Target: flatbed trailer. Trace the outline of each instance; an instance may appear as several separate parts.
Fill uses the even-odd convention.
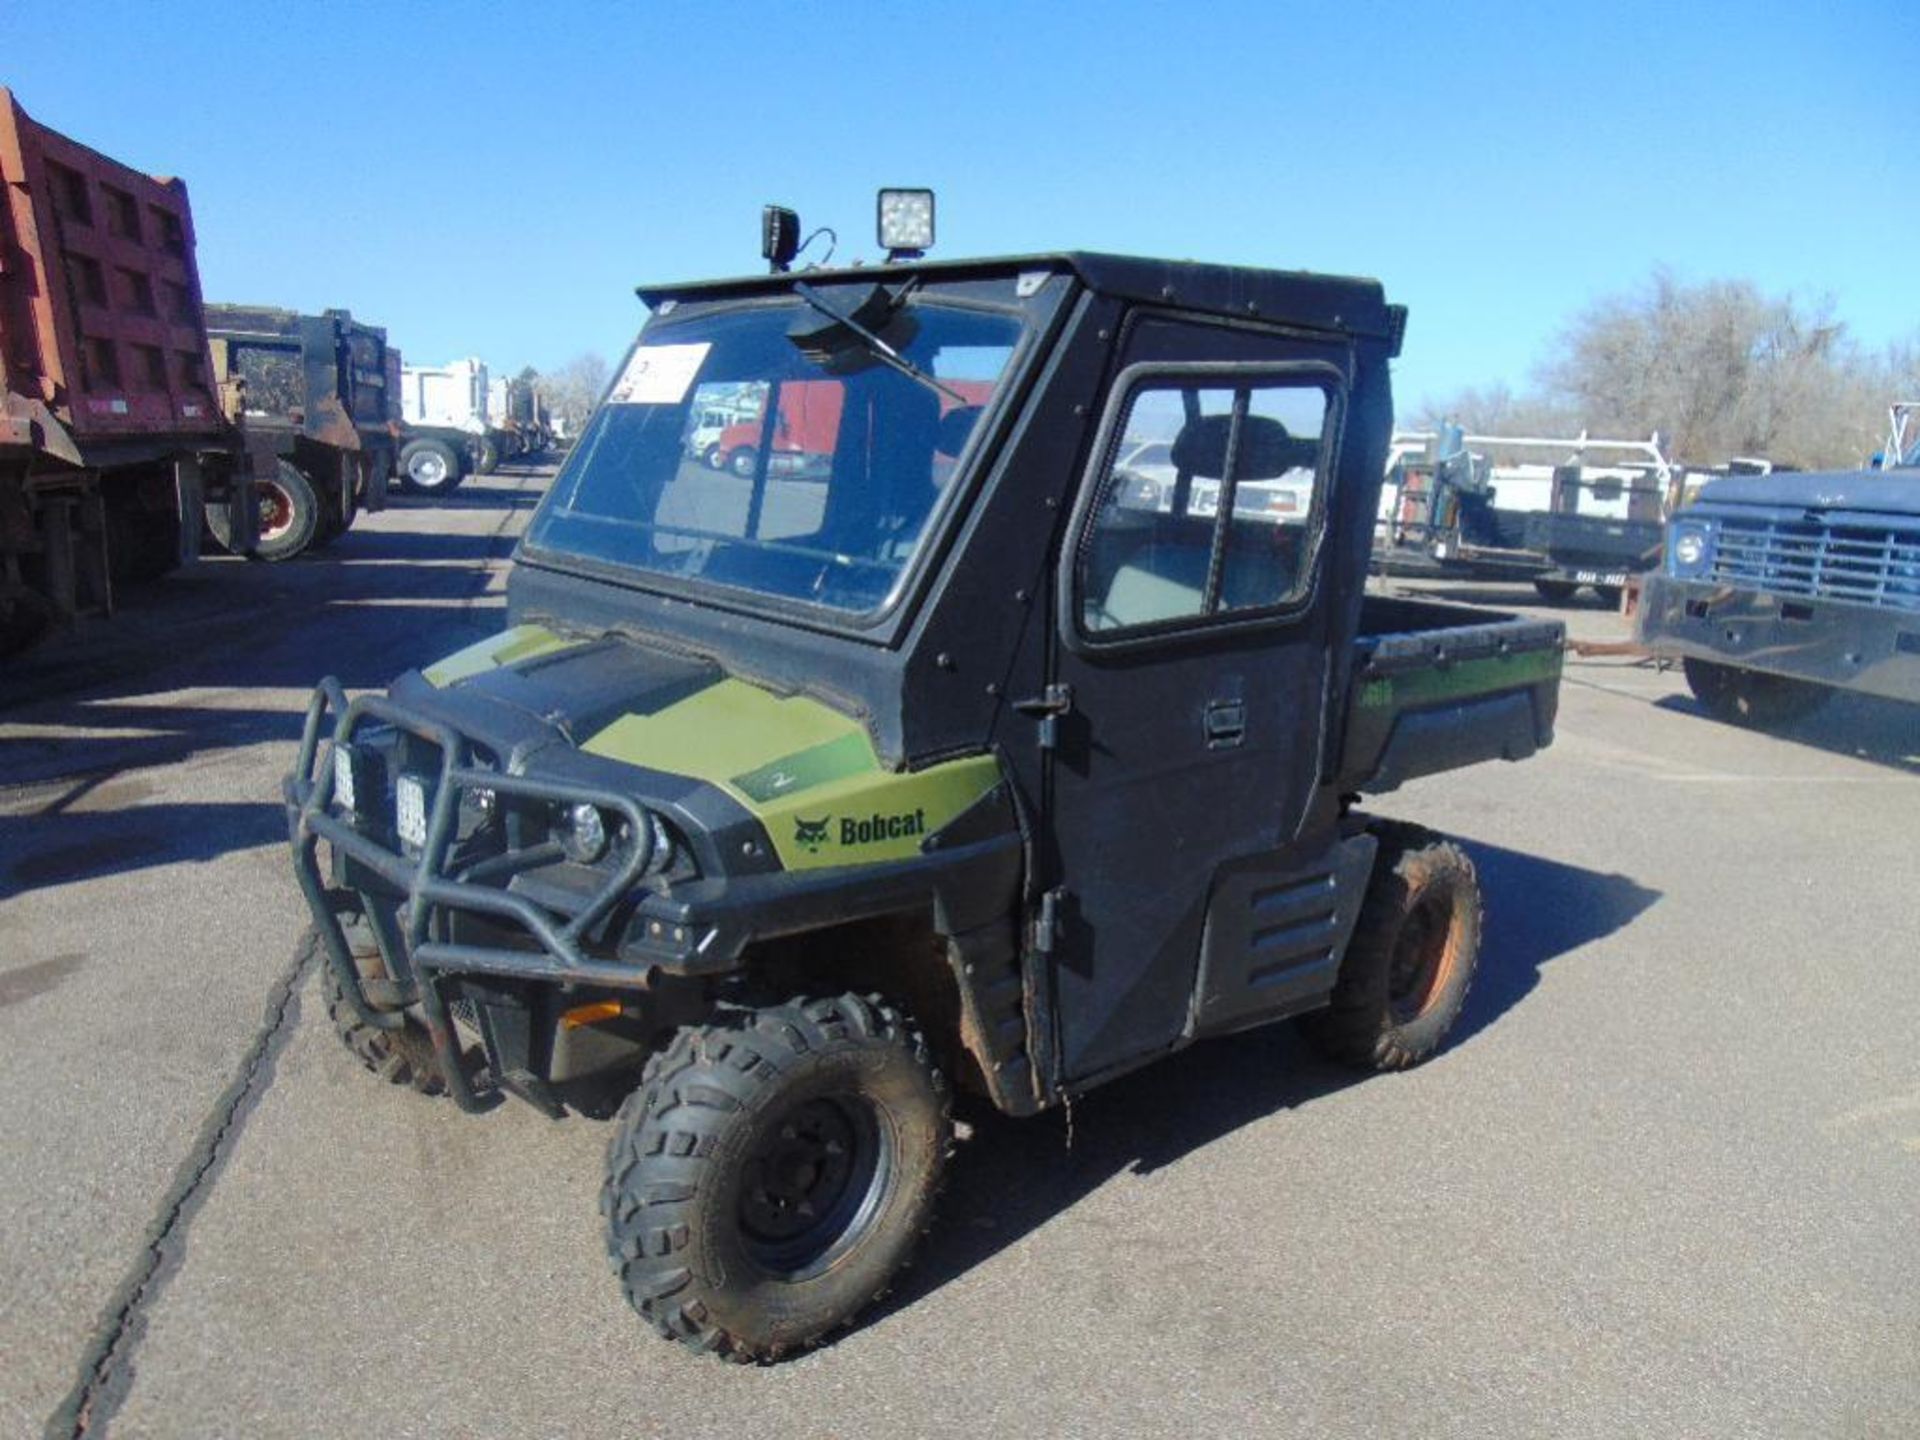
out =
[[[1644,441],[1593,439],[1584,433],[1569,440],[1467,434],[1447,430],[1397,435],[1373,564],[1375,572],[1399,576],[1532,584],[1546,600],[1565,601],[1585,585],[1617,605],[1629,579],[1658,563],[1663,521],[1675,498],[1675,469],[1661,450],[1658,435]],[[1553,456],[1553,463],[1499,463],[1497,458],[1540,452]]]

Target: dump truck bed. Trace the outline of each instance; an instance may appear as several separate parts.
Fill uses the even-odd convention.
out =
[[[1365,597],[1349,685],[1337,775],[1342,792],[1381,794],[1415,778],[1493,759],[1520,760],[1551,743],[1565,643],[1564,625],[1470,607],[1371,595]]]
[[[5,390],[46,407],[91,460],[132,445],[170,443],[217,435],[224,427],[212,385],[191,214],[185,182],[145,175],[32,121],[5,87],[0,87],[0,370]]]

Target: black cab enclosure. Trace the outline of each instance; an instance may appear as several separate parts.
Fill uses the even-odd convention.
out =
[[[1480,760],[1525,758],[1552,739],[1563,633],[1558,625],[1363,593],[1404,316],[1373,281],[1100,255],[1066,254],[785,274],[642,290],[653,314],[523,538],[510,583],[508,631],[351,702],[329,681],[316,696],[287,796],[295,855],[344,1036],[370,1065],[476,1108],[511,1092],[558,1113],[585,1080],[645,1060],[609,1157],[608,1239],[635,1307],[668,1334],[736,1356],[780,1354],[852,1314],[903,1257],[944,1156],[948,1080],[1015,1114],[1041,1109],[1204,1036],[1308,1011],[1331,1052],[1389,1069],[1431,1053],[1458,1009],[1478,946],[1478,895],[1465,854],[1435,837],[1361,815],[1358,796]],[[706,464],[693,429],[727,421],[753,440],[745,463]],[[725,1097],[700,1110],[670,1077]]]

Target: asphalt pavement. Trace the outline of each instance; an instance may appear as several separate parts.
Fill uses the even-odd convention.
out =
[[[1849,699],[1778,736],[1739,731],[1700,715],[1677,676],[1621,657],[1570,662],[1556,744],[1540,758],[1417,781],[1373,807],[1460,835],[1479,865],[1490,907],[1481,971],[1452,1044],[1418,1071],[1364,1080],[1317,1061],[1287,1026],[1203,1045],[1031,1122],[973,1112],[939,1222],[894,1294],[828,1347],[775,1367],[726,1367],[655,1339],[626,1308],[603,1257],[596,1207],[605,1125],[509,1105],[481,1118],[376,1083],[336,1042],[296,948],[303,926],[277,797],[311,681],[327,671],[367,688],[500,626],[505,555],[550,472],[511,468],[435,507],[410,503],[362,520],[326,554],[277,567],[211,560],[107,622],[0,672],[0,1398],[0,1435],[227,1436],[1195,1436],[1914,1436],[1920,1421],[1920,1066],[1905,1010],[1920,931],[1920,725],[1913,712]],[[1455,597],[1561,615],[1590,639],[1623,636],[1622,621],[1595,606],[1542,610],[1528,591],[1476,588]]]

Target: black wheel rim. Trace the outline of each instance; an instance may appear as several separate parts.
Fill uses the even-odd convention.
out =
[[[871,1102],[851,1095],[806,1099],[777,1117],[745,1159],[738,1222],[748,1255],[762,1270],[781,1279],[800,1280],[823,1272],[861,1241],[876,1217],[894,1164],[891,1133]]]
[[[1389,980],[1389,998],[1395,1022],[1405,1024],[1426,1011],[1451,966],[1451,909],[1441,897],[1430,895],[1412,909],[1403,925],[1393,951]]]

